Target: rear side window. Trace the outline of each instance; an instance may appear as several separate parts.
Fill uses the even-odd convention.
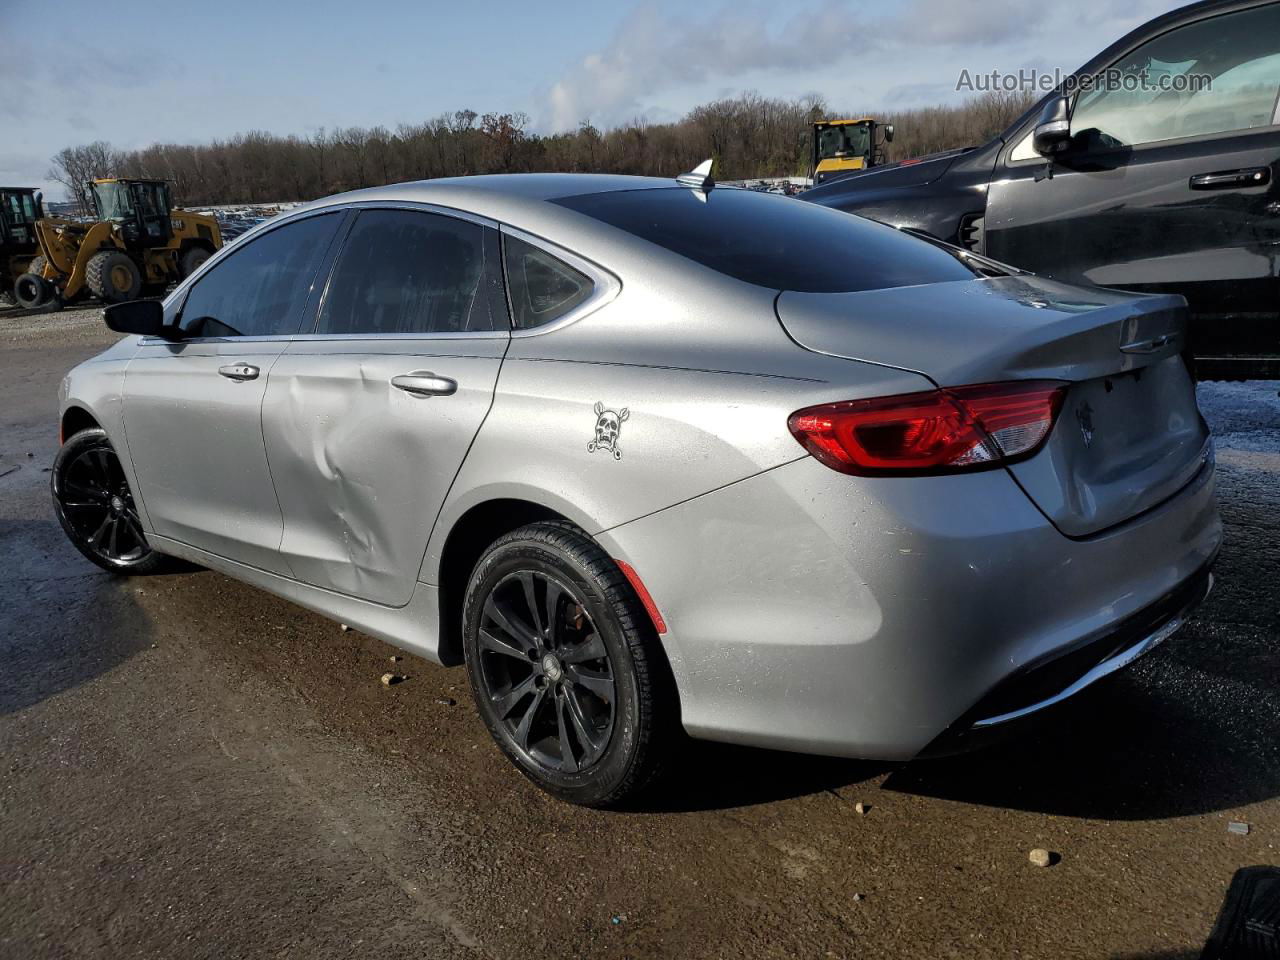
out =
[[[514,329],[530,329],[550,323],[563,316],[589,298],[595,287],[590,277],[542,249],[510,235],[503,236],[505,263]]]
[[[485,271],[484,226],[450,216],[405,210],[368,210],[360,213],[339,256],[318,318],[317,334],[365,334],[374,335],[456,333],[494,330],[498,318],[492,318],[481,286]]]
[[[249,239],[228,254],[195,283],[182,306],[179,327],[190,337],[221,337],[291,335],[298,331],[302,313],[318,266],[341,220],[341,214],[336,212],[294,221]]]
[[[975,278],[975,274],[948,252],[889,227],[805,201],[740,189],[718,188],[705,195],[683,188],[660,188],[591,194],[562,198],[554,202],[613,226],[731,277],[769,288],[808,292],[846,292]]]

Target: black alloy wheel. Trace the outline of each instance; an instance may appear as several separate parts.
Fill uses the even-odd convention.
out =
[[[651,784],[672,752],[679,729],[678,702],[671,674],[651,619],[617,563],[586,533],[563,521],[543,521],[515,530],[493,543],[472,569],[462,610],[463,649],[477,707],[495,741],[523,774],[546,791],[569,802],[598,807],[618,805]]]
[[[151,573],[162,561],[147,542],[133,497],[120,461],[105,432],[98,427],[79,432],[65,442],[54,463],[51,481],[54,504],[61,525],[74,546],[92,562],[112,572],[131,573]]]
[[[613,732],[617,694],[612,667],[603,641],[583,603],[566,584],[541,571],[522,570],[508,575],[492,589],[483,606],[479,634],[480,671],[485,694],[492,700],[495,717],[521,751],[540,766],[573,774],[589,767],[603,754]]]

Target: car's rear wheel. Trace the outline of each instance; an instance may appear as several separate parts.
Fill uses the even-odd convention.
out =
[[[670,748],[678,724],[677,707],[655,631],[635,593],[616,564],[591,538],[569,524],[546,522],[529,525],[498,539],[478,562],[469,582],[463,613],[464,651],[477,708],[498,745],[526,776],[548,792],[573,803],[594,806],[616,805],[651,783]]]
[[[163,566],[167,558],[153,551],[145,538],[131,491],[118,457],[102,428],[88,428],[75,434],[64,443],[55,460],[51,478],[52,493],[58,519],[71,542],[84,556],[102,568],[116,573],[143,574],[155,572]]]

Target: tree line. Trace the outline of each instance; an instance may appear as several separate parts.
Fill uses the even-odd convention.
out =
[[[49,178],[66,186],[70,198],[90,210],[85,183],[94,178],[116,176],[160,178],[174,181],[176,200],[189,206],[307,200],[352,189],[411,180],[486,173],[558,171],[674,176],[713,156],[718,180],[809,174],[812,120],[837,116],[820,97],[785,100],[749,93],[697,106],[675,123],[650,123],[640,120],[603,130],[584,120],[576,131],[546,135],[530,131],[528,117],[520,113],[485,113],[461,109],[418,124],[321,129],[308,136],[278,135],[256,130],[203,144],[157,143],[140,150],[119,151],[103,141],[63,149],[53,158]],[[877,118],[895,124],[895,141],[885,151],[891,161],[984,142],[1002,130],[1034,102],[1030,94],[992,92],[960,104],[880,113]]]

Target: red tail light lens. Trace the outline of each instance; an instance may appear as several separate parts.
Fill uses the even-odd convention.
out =
[[[841,472],[860,475],[951,473],[1001,465],[1035,454],[1049,434],[1060,409],[1067,385],[1052,381],[1025,381],[960,387],[872,399],[827,404],[796,411],[787,423],[795,438],[821,462]]]

